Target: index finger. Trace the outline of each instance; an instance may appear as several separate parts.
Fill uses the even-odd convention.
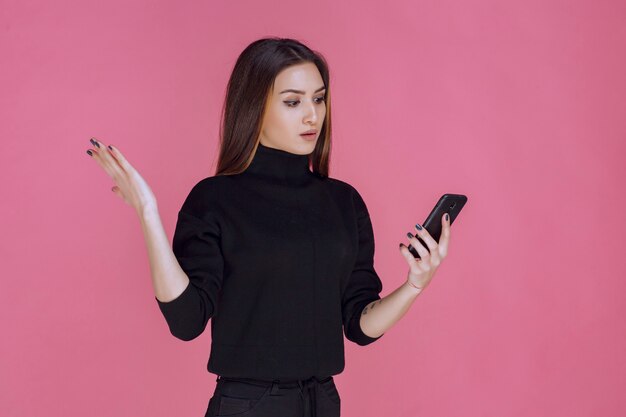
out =
[[[132,165],[128,162],[124,156],[118,148],[113,146],[114,145],[108,145],[107,148],[109,149],[110,153],[118,162],[123,169],[127,172],[128,172],[134,169]]]
[[[428,248],[430,253],[435,249],[437,245],[437,241],[432,237],[425,227],[418,228],[416,223],[415,228],[417,230],[417,234],[426,244]]]

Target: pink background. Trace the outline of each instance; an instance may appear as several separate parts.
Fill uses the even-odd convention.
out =
[[[467,194],[470,200],[452,228],[451,251],[430,285],[406,314],[380,341],[363,348],[346,341],[346,369],[335,378],[342,400],[342,416],[621,416],[626,414],[626,361],[624,221],[626,54],[626,4],[622,1],[324,1],[312,2],[2,1],[0,6],[1,90],[0,98],[2,259],[0,370],[0,414],[8,416],[203,416],[216,379],[206,371],[211,330],[188,344],[171,336],[154,300],[146,249],[136,213],[109,190],[114,183],[86,153],[91,135],[117,146],[142,173],[157,196],[164,226],[171,240],[178,209],[193,183],[214,173],[220,110],[228,77],[238,54],[253,40],[269,35],[297,38],[325,55],[330,63],[334,114],[334,147],[331,176],[350,182],[363,194],[371,213],[377,243],[375,263],[387,295],[405,281],[408,267],[397,246],[416,221],[422,222],[444,192]]]

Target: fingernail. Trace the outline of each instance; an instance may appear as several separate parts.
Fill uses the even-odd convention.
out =
[[[92,155],[92,154],[91,150],[88,150],[86,151],[88,155],[89,154],[91,157]]]
[[[93,143],[91,144],[93,144],[99,148],[100,148],[100,147],[99,143],[92,138],[92,139],[89,140]]]
[[[448,221],[449,221],[449,216],[447,212],[445,215],[445,220]]]
[[[415,236],[413,235],[409,232],[407,232],[407,235],[409,239],[411,239]]]
[[[108,148],[112,151],[113,151],[113,147],[112,149],[111,145],[108,145]]]
[[[404,246],[403,243],[399,243],[399,246],[400,248]]]
[[[422,226],[416,223],[415,227],[419,230],[422,230]]]

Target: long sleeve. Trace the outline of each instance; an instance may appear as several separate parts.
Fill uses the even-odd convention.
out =
[[[345,335],[347,339],[359,345],[364,346],[378,340],[381,336],[374,338],[367,336],[362,330],[360,324],[360,317],[365,306],[373,301],[381,299],[382,283],[374,267],[374,257],[375,245],[372,225],[366,205],[362,198],[356,189],[352,188],[353,202],[356,214],[356,219],[358,227],[358,254],[347,285],[342,296],[342,315]]]
[[[173,239],[173,253],[190,281],[185,290],[175,299],[168,302],[162,302],[155,298],[172,334],[177,338],[186,341],[192,340],[201,334],[205,329],[209,320],[214,314],[218,304],[219,292],[222,286],[223,270],[224,263],[220,245],[220,228],[215,214],[210,210],[206,210],[206,196],[201,196],[200,187],[196,186],[191,191],[179,213]]]

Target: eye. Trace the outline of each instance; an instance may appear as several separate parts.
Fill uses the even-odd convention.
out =
[[[297,105],[295,104],[301,102],[298,100],[294,100],[296,101],[282,101],[289,107],[294,107]],[[320,103],[325,101],[325,97],[323,96],[319,97],[317,97],[317,103]]]

